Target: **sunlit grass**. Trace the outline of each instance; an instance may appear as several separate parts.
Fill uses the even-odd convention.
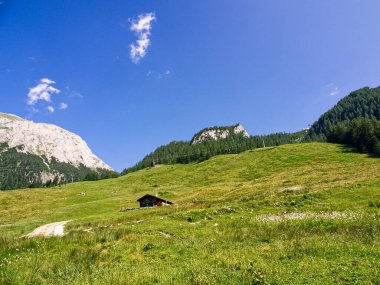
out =
[[[380,284],[380,208],[375,205],[380,199],[380,161],[363,154],[354,153],[338,145],[312,143],[308,144],[290,145],[251,151],[235,155],[223,155],[198,164],[161,166],[144,170],[116,179],[71,184],[49,189],[20,190],[0,193],[0,284],[240,284]],[[20,239],[19,237],[41,225],[62,220],[72,220],[66,227],[67,235],[62,238],[50,238]],[[124,208],[138,206],[137,199],[146,193],[157,194],[176,203],[172,206],[126,212],[119,212]],[[265,220],[259,217],[287,217],[291,215],[302,218]]]

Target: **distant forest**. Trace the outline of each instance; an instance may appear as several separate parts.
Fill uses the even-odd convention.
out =
[[[233,154],[240,153],[247,150],[255,148],[260,148],[266,146],[276,146],[284,144],[295,143],[301,142],[306,135],[308,131],[302,131],[295,133],[277,133],[268,135],[245,137],[241,134],[230,134],[227,138],[218,140],[208,139],[200,143],[192,144],[192,141],[174,141],[158,148],[153,152],[148,155],[141,161],[134,166],[123,171],[122,175],[142,169],[157,164],[174,164],[179,163],[184,164],[194,162],[198,162],[206,160],[216,155],[223,154]],[[230,127],[214,127],[219,130],[230,129]],[[214,129],[214,128],[208,128],[207,130]]]

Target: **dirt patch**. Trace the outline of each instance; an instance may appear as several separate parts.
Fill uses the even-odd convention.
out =
[[[61,237],[65,235],[64,231],[64,227],[67,222],[68,224],[68,221],[60,221],[62,222],[57,222],[44,225],[39,227],[32,232],[22,237],[26,237],[30,238],[38,236],[51,237],[56,236]]]

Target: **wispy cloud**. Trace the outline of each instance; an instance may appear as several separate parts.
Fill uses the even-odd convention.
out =
[[[338,87],[334,87],[331,91],[330,89],[330,94],[328,95],[332,96],[335,96],[339,94],[340,93],[340,89]]]
[[[145,57],[149,46],[150,46],[150,38],[152,26],[152,22],[157,19],[154,13],[146,13],[138,16],[138,19],[132,19],[130,29],[131,31],[135,32],[137,38],[136,43],[132,43],[130,46],[130,55],[131,59],[134,63],[138,63],[141,59]]]
[[[334,83],[329,83],[324,86],[324,92],[328,94],[328,95],[332,97],[336,96],[341,93],[341,89]]]
[[[75,90],[73,90],[68,86],[66,86],[64,92],[65,93],[67,97],[72,98],[76,97],[81,98],[85,97],[79,92]]]
[[[153,79],[163,79],[170,76],[172,74],[171,70],[167,69],[164,71],[159,71],[149,70],[147,73],[147,77],[149,77]]]
[[[66,103],[60,103],[59,108],[60,110],[64,110],[68,108],[68,104]]]
[[[34,106],[36,103],[40,101],[51,102],[51,98],[54,94],[58,94],[62,91],[53,87],[52,85],[56,82],[47,78],[42,78],[36,86],[29,89],[28,98],[27,104],[30,106]]]
[[[55,112],[55,108],[53,106],[49,106],[46,108],[50,113],[54,113]]]

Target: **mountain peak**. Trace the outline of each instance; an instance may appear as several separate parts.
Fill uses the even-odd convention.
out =
[[[248,133],[240,123],[232,126],[217,126],[209,128],[204,129],[199,132],[195,135],[194,136],[191,142],[194,146],[194,144],[202,143],[203,141],[210,140],[215,140],[224,139],[232,135],[241,135],[244,137],[249,137]]]
[[[62,163],[66,163],[78,167],[83,166],[92,169],[100,169],[111,170],[113,169],[92,153],[84,140],[79,136],[52,124],[35,123],[10,114],[0,113],[0,144],[6,144],[9,149],[14,148],[19,152],[36,155],[45,158],[49,164],[52,160]]]

